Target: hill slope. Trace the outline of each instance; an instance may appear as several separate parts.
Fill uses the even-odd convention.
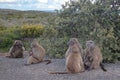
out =
[[[19,26],[25,24],[47,24],[48,23],[48,19],[54,17],[55,16],[55,12],[51,12],[37,11],[22,11],[7,9],[0,9],[0,25],[3,26],[8,27],[15,26]]]

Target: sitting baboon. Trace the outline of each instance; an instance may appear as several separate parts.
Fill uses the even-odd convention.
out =
[[[102,59],[103,61],[102,55],[100,49],[95,43],[94,41],[90,40],[88,41],[86,41],[86,49],[84,51],[84,55],[83,59],[86,71],[87,70],[89,70],[98,68],[100,66],[103,71],[107,71],[104,67],[103,63],[102,65]]]
[[[43,62],[48,62],[46,64],[52,63],[51,62],[51,60],[44,60],[45,55],[46,53],[45,54],[45,50],[35,39],[31,44],[31,50],[29,52],[29,57],[27,61],[27,64],[26,65],[38,63]]]
[[[64,74],[75,73],[79,73],[84,71],[84,66],[83,61],[81,56],[82,48],[80,44],[77,39],[78,38],[71,38],[68,43],[69,48],[68,49],[66,52],[66,56],[65,54],[66,58],[66,68],[67,68],[65,72],[48,72],[51,74]]]
[[[70,39],[75,39],[77,44],[76,44],[80,50],[81,57],[83,55],[83,51],[84,51],[82,47],[77,38],[72,38]],[[65,54],[65,57],[66,59],[69,54],[69,50],[70,51],[68,48]],[[68,46],[70,41],[67,43]]]
[[[10,49],[8,55],[8,56],[5,57],[14,58],[22,58],[23,56],[24,51],[25,49],[21,40],[15,40],[14,44],[13,45]]]

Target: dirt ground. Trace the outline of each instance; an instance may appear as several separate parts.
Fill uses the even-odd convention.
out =
[[[41,63],[28,66],[23,65],[26,63],[27,57],[25,58],[14,59],[3,57],[5,56],[0,56],[0,80],[120,80],[120,63],[112,64],[105,64],[106,70],[107,68],[108,72],[104,72],[100,69],[90,71],[86,71],[82,73],[74,74],[48,74],[49,71],[64,71],[65,69],[65,59],[52,59],[52,63],[47,65],[45,63]]]

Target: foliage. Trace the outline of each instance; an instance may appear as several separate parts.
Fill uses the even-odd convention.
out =
[[[0,49],[1,47],[0,51],[8,51],[15,39],[20,39],[20,36],[16,34],[16,32],[17,28],[15,27],[9,27],[11,28],[6,28],[0,29]]]
[[[25,24],[41,24],[45,25],[50,22],[47,21],[51,20],[51,18],[56,18],[54,17],[55,13],[54,12],[50,12],[36,11],[25,11],[13,10],[9,9],[11,10],[7,9],[0,9],[0,25],[2,25],[6,27],[17,26],[21,26]],[[54,20],[52,19],[51,23],[52,22],[53,24]]]
[[[20,31],[19,29],[21,37],[24,38],[29,37],[27,38],[32,37],[35,38],[33,37],[38,37],[43,34],[44,30],[44,27],[41,25],[27,25],[29,24],[21,26]]]
[[[81,39],[81,41],[85,41],[90,39],[96,41],[94,42],[98,43],[101,48],[103,55],[105,63],[106,62],[115,62],[119,60],[120,60],[120,34],[120,17],[119,13],[120,3],[119,5],[120,1],[118,0],[108,0],[110,1],[104,0],[96,0],[94,3],[89,0],[83,0],[73,1],[71,0],[70,2],[66,2],[66,3],[60,11],[58,11],[59,19],[58,26],[57,28],[59,37],[67,36],[70,37],[76,37]]]
[[[67,37],[61,38],[57,38],[53,37],[55,38],[38,38],[39,43],[45,48],[47,55],[51,58],[63,58],[65,53],[67,49],[67,45],[66,44],[68,40],[68,38]]]
[[[48,27],[45,27],[42,37],[43,37],[47,38],[45,37],[49,38],[53,38],[57,36],[57,31],[54,27],[50,26],[51,27],[46,26]]]
[[[5,48],[6,46],[10,46],[12,42],[11,38],[0,38],[0,48]]]
[[[58,58],[63,58],[67,47],[66,42],[72,37],[77,37],[84,48],[85,48],[85,42],[90,39],[95,41],[98,46],[100,47],[103,54],[104,62],[113,62],[120,61],[120,4],[120,0],[95,0],[92,2],[90,2],[94,0],[76,0],[78,1],[69,0],[71,1],[67,2],[63,5],[62,4],[62,9],[57,11],[57,15],[54,13],[36,12],[32,11],[28,12],[24,11],[14,11],[14,13],[7,12],[5,13],[4,11],[0,12],[0,25],[1,23],[0,30],[0,49],[5,49],[6,51],[15,39],[20,39],[24,40],[25,38],[29,38],[25,41],[25,47],[29,49],[30,44],[33,38],[37,38],[41,45],[46,49],[46,53],[51,57]],[[8,23],[13,24],[18,27],[6,27],[6,24],[10,24]],[[1,24],[4,23],[5,21],[5,24]]]
[[[7,27],[9,28],[5,27],[7,28],[3,27],[0,27],[0,46],[1,50],[0,51],[5,51],[3,50],[7,51],[8,51],[8,50],[14,41],[14,40],[19,39],[24,41],[24,44],[28,51],[30,48],[29,49],[30,45],[30,44],[33,39],[39,37],[45,38],[52,39],[57,36],[57,32],[55,28],[53,27],[45,27],[41,25],[35,25],[31,24],[29,25],[27,24],[19,27]]]

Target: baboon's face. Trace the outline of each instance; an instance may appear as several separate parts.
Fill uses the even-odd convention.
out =
[[[23,46],[23,45],[22,41],[18,40],[15,40],[14,45],[15,46]]]
[[[38,46],[36,45],[40,44],[36,41],[33,41],[31,44],[31,48],[34,48]]]
[[[33,43],[31,43],[31,48],[34,48],[35,46],[35,44]]]
[[[77,39],[75,38],[71,38],[67,44],[68,46],[72,46],[77,43]]]
[[[86,47],[89,48],[93,48],[95,45],[94,41],[90,40],[86,42]]]

